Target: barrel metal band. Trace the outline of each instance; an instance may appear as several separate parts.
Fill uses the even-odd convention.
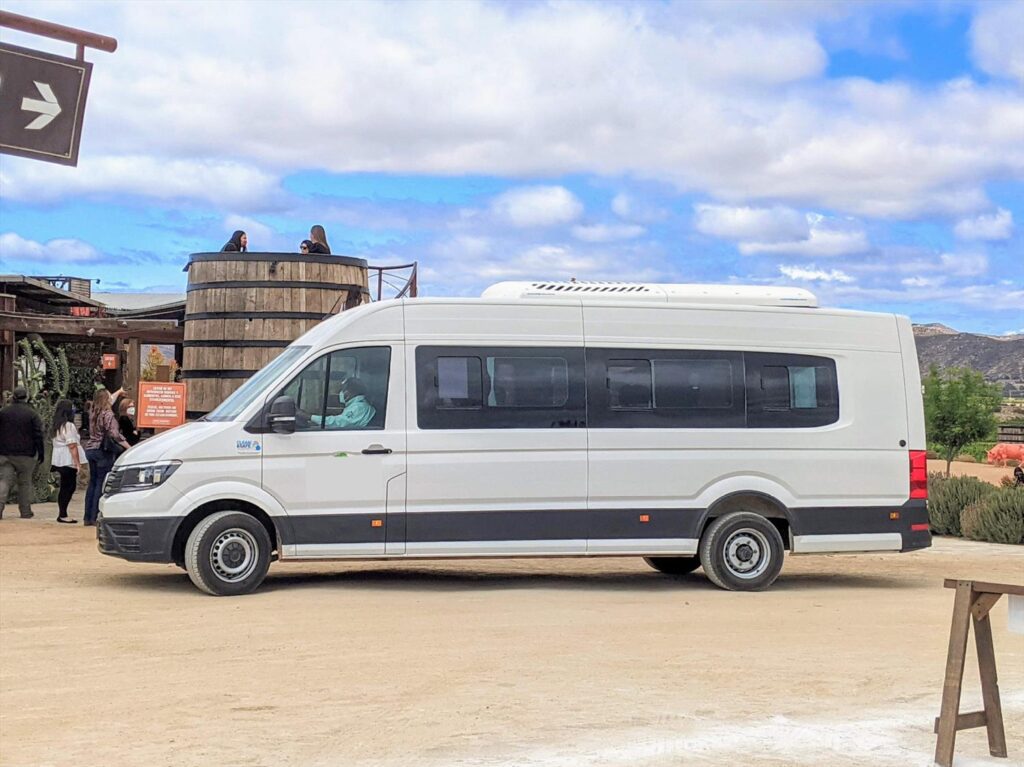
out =
[[[247,370],[229,369],[225,370],[217,369],[206,370],[200,369],[194,370],[182,371],[181,378],[186,379],[233,379],[248,378],[255,374],[258,370]]]
[[[182,343],[184,348],[286,348],[291,342],[287,340],[216,340],[187,340]]]
[[[233,311],[231,312],[202,312],[186,314],[184,319],[186,323],[193,320],[240,319],[309,319],[322,320],[329,316],[329,312],[322,312],[256,311]]]
[[[368,266],[367,260],[348,256],[325,255],[321,254],[279,253],[262,253],[218,252],[216,253],[197,253],[190,255],[189,262],[215,262],[276,261],[280,263],[311,263],[334,264],[359,267],[365,270]]]
[[[328,282],[292,280],[227,280],[190,283],[187,287],[187,291],[227,288],[288,288],[317,289],[356,292],[369,292],[366,287],[356,284],[348,284]]]

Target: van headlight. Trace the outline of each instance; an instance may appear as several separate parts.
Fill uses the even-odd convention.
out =
[[[126,466],[114,469],[108,475],[104,484],[103,493],[107,495],[123,492],[151,489],[160,485],[177,470],[182,461],[174,460]]]

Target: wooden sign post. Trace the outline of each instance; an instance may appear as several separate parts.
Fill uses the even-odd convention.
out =
[[[990,755],[1007,758],[1007,747],[997,679],[995,656],[989,612],[1003,595],[1024,596],[1024,586],[948,579],[944,581],[945,588],[956,589],[940,715],[935,721],[935,732],[938,736],[934,762],[942,767],[952,767],[956,731],[985,726],[987,730]],[[972,621],[975,632],[975,638],[982,690],[983,710],[964,714],[959,711],[968,637]]]

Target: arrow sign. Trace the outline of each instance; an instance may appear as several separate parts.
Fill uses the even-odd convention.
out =
[[[0,42],[0,153],[68,165],[76,166],[92,66],[91,62],[68,58]]]
[[[55,117],[61,113],[61,108],[49,84],[37,81],[33,83],[44,100],[22,98],[22,111],[36,112],[39,116],[26,126],[25,130],[40,130],[49,124]]]

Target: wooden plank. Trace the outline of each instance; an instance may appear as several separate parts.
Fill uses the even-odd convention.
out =
[[[956,730],[959,731],[982,727],[986,725],[986,713],[983,711],[964,713],[959,714],[956,721]],[[939,728],[940,718],[936,717],[934,721],[934,732],[938,734]]]
[[[37,315],[0,313],[0,331],[12,331],[16,333],[36,333],[87,336],[90,329],[94,332],[90,335],[118,338],[126,338],[132,336],[147,336],[154,333],[166,334],[175,333],[183,333],[183,328],[174,320],[130,319],[108,318],[74,318],[69,316]]]
[[[974,629],[984,708],[990,754],[996,757],[1007,757],[1007,747],[998,684],[991,624],[988,614],[980,618],[974,617]]]
[[[1006,594],[1010,595],[1024,596],[1024,585],[995,583],[976,581],[967,581],[973,585],[973,591],[980,593]],[[957,588],[958,584],[965,582],[957,579],[945,579],[944,587],[953,589]]]
[[[977,594],[971,609],[972,617],[979,620],[987,616],[990,610],[1002,596],[1002,594],[988,593]]]
[[[939,719],[935,757],[935,762],[942,767],[952,767],[958,718],[967,643],[970,626],[970,609],[973,599],[973,594],[970,581],[958,581],[956,588],[947,656],[946,668]]]

